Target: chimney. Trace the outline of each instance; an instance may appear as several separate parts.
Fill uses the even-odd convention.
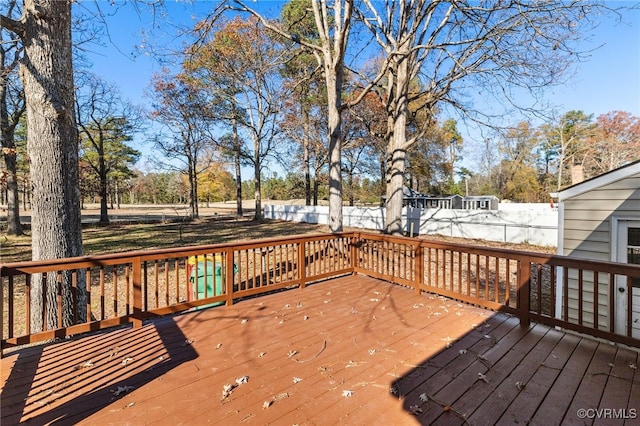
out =
[[[571,174],[571,179],[572,185],[574,185],[584,181],[584,175],[583,166],[579,164],[575,164],[577,165],[572,165],[570,170]]]

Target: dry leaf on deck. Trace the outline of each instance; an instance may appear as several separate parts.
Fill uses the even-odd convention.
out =
[[[483,373],[478,373],[478,380],[481,380],[485,382],[485,383],[489,383],[488,379],[487,379],[486,375],[482,374]]]
[[[424,412],[423,411],[418,405],[413,405],[409,407],[412,414],[416,415]]]
[[[118,386],[117,390],[111,390],[111,391],[116,397],[119,396],[124,393],[127,393],[133,390],[134,388],[131,386]]]

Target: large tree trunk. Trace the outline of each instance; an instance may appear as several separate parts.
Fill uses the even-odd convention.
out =
[[[259,150],[260,146],[257,140],[254,143],[254,171],[255,193],[255,206],[254,221],[261,221],[263,216],[262,217],[261,200],[261,177],[260,173],[261,167]]]
[[[328,129],[330,138],[329,145],[329,226],[330,232],[341,232],[343,229],[343,210],[342,188],[341,163],[342,134],[341,129],[342,120],[341,117],[341,101],[340,97],[342,92],[342,65],[336,70],[331,70],[331,64],[327,59],[325,62],[325,70],[327,86],[328,106]]]
[[[24,53],[20,68],[27,108],[27,123],[28,133],[27,146],[31,164],[32,202],[32,256],[35,260],[81,256],[83,251],[82,242],[78,158],[78,138],[74,114],[74,94],[71,33],[71,2],[57,0],[39,1],[25,0],[22,20]],[[57,283],[56,274],[48,274],[46,281],[42,275],[33,277],[31,291],[31,332],[43,330],[43,312],[47,312],[46,323],[47,329],[71,325],[74,319],[73,293],[71,273],[63,273],[61,287],[63,303],[62,324],[58,324],[56,303]],[[84,273],[77,273],[78,299],[78,320],[85,320],[85,292]],[[47,301],[46,311],[43,305],[43,294]]]
[[[390,160],[387,176],[385,232],[389,234],[402,234],[403,191],[406,162],[406,151],[407,147],[406,134],[406,129],[408,110],[407,90],[403,89],[408,85],[408,59],[401,59],[395,68],[396,72],[395,81],[390,89],[392,104],[389,110],[392,115],[389,124],[393,130],[390,135],[387,152]]]

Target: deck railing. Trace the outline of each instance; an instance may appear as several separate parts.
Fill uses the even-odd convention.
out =
[[[0,265],[2,320],[2,348],[55,339],[130,323],[137,327],[150,318],[218,304],[232,304],[235,300],[292,287],[304,287],[309,283],[345,274],[360,273],[413,288],[418,293],[425,291],[517,315],[526,326],[531,320],[552,326],[562,327],[614,341],[640,347],[640,313],[633,311],[639,300],[640,266],[582,260],[559,256],[466,245],[433,242],[426,240],[356,232],[276,238],[257,241],[133,252],[46,261],[22,262]],[[627,293],[626,304],[615,296],[621,287]],[[620,315],[627,319],[621,324],[615,320]],[[556,288],[562,288],[562,294],[556,294]]]

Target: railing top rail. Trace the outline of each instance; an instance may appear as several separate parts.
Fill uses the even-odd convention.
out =
[[[125,262],[130,259],[153,260],[169,257],[184,257],[201,254],[205,252],[222,252],[229,249],[238,250],[271,246],[285,243],[289,244],[340,237],[354,237],[354,232],[343,232],[330,234],[324,233],[304,234],[292,236],[275,237],[249,241],[241,241],[193,246],[144,250],[138,250],[98,255],[91,255],[66,258],[13,262],[0,264],[0,276],[13,275],[21,273],[34,273],[55,270],[63,270],[117,264]]]
[[[157,260],[169,257],[184,257],[201,254],[205,252],[222,252],[230,249],[240,250],[277,245],[345,237],[352,237],[410,245],[461,251],[475,254],[492,256],[552,265],[602,271],[618,274],[624,274],[635,277],[640,277],[640,265],[625,264],[519,250],[447,242],[443,242],[370,232],[358,232],[318,233],[268,238],[251,241],[242,241],[192,246],[123,252],[100,255],[84,256],[71,258],[16,262],[0,264],[0,276],[44,272],[54,270],[65,270],[118,264],[123,263],[130,259],[139,259],[143,261]]]

